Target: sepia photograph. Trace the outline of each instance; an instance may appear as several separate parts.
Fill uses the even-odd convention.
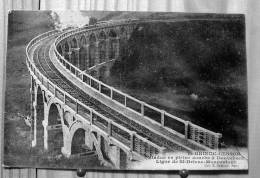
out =
[[[247,68],[245,36],[245,16],[241,14],[186,13],[107,11],[10,11],[8,18],[8,35],[6,69],[5,105],[4,120],[4,166],[65,169],[75,169],[79,168],[105,170],[115,169],[128,170],[179,170],[185,168],[193,170],[248,170],[248,111]]]

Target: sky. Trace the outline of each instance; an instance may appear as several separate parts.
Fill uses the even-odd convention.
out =
[[[51,15],[55,20],[55,12],[58,15],[61,23],[61,28],[64,28],[72,26],[75,27],[80,27],[85,25],[89,23],[89,18],[88,16],[84,16],[82,12],[78,11],[52,11]]]

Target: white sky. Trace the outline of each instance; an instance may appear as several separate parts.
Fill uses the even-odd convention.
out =
[[[79,11],[55,11],[53,12],[57,13],[60,19],[62,26],[62,28],[65,28],[69,26],[80,27],[89,23],[89,17],[87,16],[81,15],[83,14]]]

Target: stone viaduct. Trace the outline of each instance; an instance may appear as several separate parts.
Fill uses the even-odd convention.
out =
[[[67,31],[54,30],[40,35],[31,40],[26,49],[27,57],[26,61],[31,77],[31,117],[33,136],[32,147],[38,146],[48,150],[53,150],[68,157],[72,155],[81,153],[87,150],[94,150],[101,162],[107,166],[119,169],[131,168],[132,163],[146,159],[153,155],[176,151],[191,152],[195,150],[207,150],[218,149],[221,138],[221,134],[213,132],[177,117],[126,94],[106,84],[103,80],[105,75],[109,75],[109,69],[115,60],[120,60],[120,48],[126,44],[133,31],[141,27],[141,23],[149,23],[149,21],[131,20],[100,22],[94,25],[82,27]]]

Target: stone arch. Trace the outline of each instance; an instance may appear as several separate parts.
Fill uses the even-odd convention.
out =
[[[137,25],[133,24],[129,25],[127,28],[128,34],[130,34],[136,29]]]
[[[70,46],[68,42],[69,41],[65,41],[64,46],[64,50],[65,52],[69,52],[70,50]]]
[[[112,38],[116,38],[118,36],[115,30],[111,29],[110,29],[108,33],[108,35],[111,39],[112,36]]]
[[[126,52],[127,48],[126,48],[128,37],[127,29],[125,27],[121,27],[120,30],[120,43],[119,41],[120,45],[120,49],[119,49],[121,54],[126,54],[127,50]]]
[[[62,119],[60,113],[58,105],[55,103],[51,103],[49,107],[47,125],[47,140],[48,148],[49,152],[56,154],[60,154],[61,152],[61,148],[64,146],[63,141],[63,135],[61,119]]]
[[[49,107],[48,116],[48,125],[60,124],[61,122],[61,118],[59,108],[57,103],[53,102],[52,102]]]
[[[85,151],[86,146],[85,145],[85,133],[86,131],[82,128],[80,128],[76,130],[72,137],[71,148],[71,153],[72,155],[75,154],[81,153]]]
[[[58,53],[62,55],[63,55],[63,51],[61,46],[60,44],[57,48]]]
[[[80,40],[80,44],[79,55],[79,67],[81,70],[85,70],[86,68],[85,64],[86,64],[88,52],[87,53],[86,43],[87,43],[86,39],[84,35],[83,34]]]
[[[102,30],[101,32],[100,30],[99,37],[98,35],[99,40],[105,40],[107,37],[106,33],[104,33],[106,32]]]
[[[93,144],[90,134],[90,129],[84,126],[82,122],[78,120],[76,120],[72,125],[70,129],[70,140],[68,140],[69,144],[68,144],[71,154],[76,154],[92,150],[93,148]]]
[[[44,146],[44,128],[42,124],[42,123],[44,119],[44,96],[41,87],[38,85],[36,85],[36,91],[37,89],[36,96],[36,128],[36,143],[38,148],[43,148]]]
[[[95,65],[96,53],[96,37],[94,33],[92,33],[91,35],[90,33],[89,40],[89,66],[87,67],[91,67]]]
[[[97,40],[97,36],[95,32],[94,31],[90,31],[90,33],[88,35],[89,41],[96,41]]]
[[[99,57],[100,61],[99,62],[101,63],[106,61],[106,42],[107,41],[103,40],[99,42]]]
[[[121,27],[120,30],[120,38],[123,39],[127,40],[127,34],[128,36],[127,29],[125,27]]]
[[[80,46],[79,44],[80,48],[86,45],[87,43],[87,41],[85,35],[82,35],[80,38]]]
[[[77,48],[78,47],[78,43],[76,38],[73,38],[71,41],[71,48]]]
[[[78,47],[78,43],[76,38],[74,36],[70,42],[72,50],[71,51],[71,58],[70,62],[75,66],[77,66],[78,62],[77,54],[76,53],[75,49],[79,48]]]
[[[118,37],[117,33],[113,30],[111,29],[109,32],[108,37],[109,35],[109,59],[112,60],[110,59],[115,59],[116,57],[117,50],[118,44],[118,42],[117,37]]]
[[[64,44],[64,49],[65,53],[64,58],[68,60],[69,62],[70,60],[70,55],[69,57],[70,48],[69,43],[66,41]]]
[[[99,61],[100,63],[105,62],[106,58],[106,39],[107,37],[105,32],[103,31],[101,31],[99,35],[99,47],[98,45],[99,49],[98,48],[99,52],[99,57],[100,61]]]

